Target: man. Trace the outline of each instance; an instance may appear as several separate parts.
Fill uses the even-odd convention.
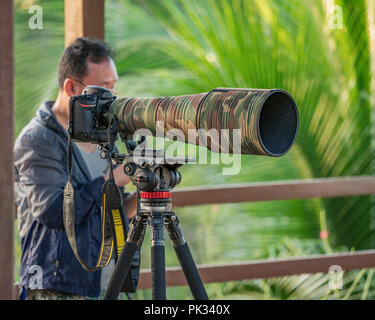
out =
[[[80,299],[100,297],[109,280],[113,267],[113,260],[105,269],[94,272],[86,272],[76,259],[68,241],[63,222],[63,190],[67,180],[67,134],[69,115],[69,100],[71,96],[81,94],[86,85],[98,85],[113,91],[118,77],[116,68],[107,45],[99,40],[84,38],[79,38],[63,52],[58,71],[58,83],[59,89],[56,101],[45,101],[38,110],[37,114],[21,132],[15,143],[15,163],[16,197],[18,208],[18,219],[22,253],[20,273],[20,284],[26,299]],[[106,165],[106,161],[100,158],[95,144],[85,143],[73,143],[73,155],[72,180],[75,191],[75,204],[77,245],[80,255],[85,258],[87,264],[92,265],[96,264],[101,242],[101,214],[102,198],[101,189],[108,176],[103,176],[102,172]],[[117,186],[122,187],[129,183],[129,178],[123,172],[123,165],[113,170]],[[134,194],[125,198],[127,217],[130,218],[136,214],[136,199]]]

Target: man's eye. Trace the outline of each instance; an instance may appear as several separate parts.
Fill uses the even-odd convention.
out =
[[[102,86],[104,87],[111,91],[114,90],[114,86],[111,86],[107,84]]]

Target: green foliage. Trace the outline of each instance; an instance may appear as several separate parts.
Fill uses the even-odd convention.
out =
[[[183,176],[181,186],[212,185],[231,183],[311,178],[316,177],[370,175],[374,173],[372,120],[371,61],[369,22],[366,0],[336,0],[343,13],[342,29],[330,29],[327,1],[291,0],[287,1],[273,0],[106,0],[106,38],[116,52],[115,61],[120,75],[119,86],[121,96],[177,95],[204,92],[216,87],[282,88],[290,92],[297,102],[300,114],[300,128],[295,146],[285,157],[277,158],[242,156],[240,174],[233,176],[222,176],[223,162],[219,165],[184,166],[181,171]],[[258,258],[295,256],[339,251],[345,248],[365,249],[374,247],[375,238],[373,221],[374,203],[371,196],[344,198],[316,199],[180,208],[175,209],[182,223],[186,237],[198,263],[242,261]],[[29,30],[27,23],[30,16],[20,1],[16,2],[15,50],[16,56],[16,137],[42,101],[56,98],[56,68],[64,45],[63,2],[59,0],[37,1],[43,8],[44,30]],[[298,299],[373,298],[373,270],[363,272],[352,272],[344,274],[344,291],[328,292],[329,275],[297,276],[276,279],[207,285],[210,297],[241,299]],[[170,288],[168,298],[190,298],[187,288]],[[142,267],[149,268],[149,244],[146,238],[142,256]],[[167,266],[179,264],[171,247],[167,247]],[[329,238],[321,242],[319,234],[320,229],[329,229]],[[137,293],[137,298],[150,298],[149,291]]]
[[[23,6],[24,1],[17,1],[15,4],[15,137],[19,134],[22,129],[34,115],[41,102],[51,99],[57,93],[57,67],[61,53],[64,48],[64,6],[62,1],[45,1],[42,3],[43,13],[43,29],[30,29],[28,23],[30,16],[27,6]]]
[[[302,178],[338,176],[369,175],[373,173],[373,156],[371,126],[370,71],[370,52],[366,1],[353,2],[343,1],[339,3],[343,14],[342,28],[333,30],[329,23],[329,13],[325,3],[305,1],[252,1],[225,1],[171,0],[157,1],[133,0],[148,12],[150,21],[155,16],[170,36],[158,40],[158,48],[171,57],[190,73],[185,79],[175,78],[176,86],[174,95],[207,91],[215,87],[250,87],[265,88],[280,87],[290,91],[295,98],[299,107],[301,124],[296,146],[289,161],[298,169],[293,173]],[[373,197],[354,197],[342,199],[326,199],[313,205],[324,214],[327,227],[330,231],[330,241],[335,248],[343,245],[357,249],[372,248],[375,241],[372,220]],[[258,178],[253,170],[226,180],[236,182],[243,177],[250,180],[265,180],[269,177],[289,178],[293,177],[280,162],[272,166],[267,160],[262,159],[256,168],[268,168],[266,175]],[[244,168],[253,168],[257,160],[243,158]],[[270,217],[275,218],[270,209],[266,214]],[[262,204],[266,212],[267,205]]]
[[[286,277],[243,281],[239,283],[229,283],[224,286],[222,291],[226,299],[234,299],[246,297],[249,299],[260,299],[273,300],[278,299],[301,300],[323,300],[368,299],[374,299],[375,295],[374,286],[372,279],[374,269],[357,271],[343,272],[341,274],[327,273],[320,273],[312,275],[297,275]],[[316,241],[301,241],[285,237],[282,242],[266,251],[263,252],[259,257],[263,259],[277,259],[306,256],[317,254],[326,254],[327,252],[320,242]],[[341,283],[342,289],[334,289]],[[343,247],[340,251],[346,251]]]
[[[335,31],[329,28],[327,8],[320,2],[302,1],[290,1],[286,4],[280,1],[204,1],[193,0],[187,1],[152,1],[138,0],[133,2],[145,7],[151,16],[156,16],[169,34],[158,47],[191,73],[190,79],[176,79],[182,93],[202,92],[218,86],[230,87],[283,88],[291,92],[297,102],[301,119],[296,150],[291,161],[304,162],[305,171],[297,173],[302,177],[318,177],[364,175],[373,173],[370,96],[370,66],[369,35],[366,31],[367,21],[365,0],[357,3],[342,1],[343,19],[343,28]],[[358,197],[354,198],[324,200],[322,205],[325,210],[334,245],[354,246],[359,249],[373,247],[375,241],[371,216],[373,201],[371,197]],[[275,176],[283,170],[278,164],[268,171],[268,176]],[[257,160],[244,160],[248,166]]]

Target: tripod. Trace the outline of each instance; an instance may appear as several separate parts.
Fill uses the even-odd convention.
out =
[[[133,219],[124,248],[123,248],[108,286],[104,298],[106,300],[114,300],[118,297],[136,251],[141,248],[148,223],[150,227],[151,249],[152,300],[166,300],[164,228],[166,228],[194,299],[199,300],[209,300],[187,243],[184,238],[178,218],[171,209],[171,190],[182,180],[178,169],[186,159],[170,158],[165,158],[164,151],[150,150],[143,150],[142,156],[138,159],[132,155],[117,155],[115,159],[125,160],[124,173],[128,175],[137,188],[138,200],[137,214]],[[151,151],[151,156],[144,157],[147,151]]]

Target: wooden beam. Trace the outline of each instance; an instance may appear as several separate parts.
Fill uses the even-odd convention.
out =
[[[371,176],[359,176],[357,177],[348,177],[328,178],[304,180],[296,180],[272,182],[253,183],[233,185],[226,185],[211,187],[199,187],[179,189],[174,190],[172,196],[174,206],[190,206],[210,204],[219,204],[258,201],[288,200],[293,199],[341,197],[375,194],[375,177]]]
[[[13,159],[14,127],[14,53],[13,0],[1,0],[0,5],[0,98],[0,183],[0,282],[0,299],[13,299],[14,265],[14,218],[13,214],[14,202],[14,186],[13,174],[14,170]]]
[[[77,37],[93,37],[104,40],[105,36],[104,29],[104,0],[65,0],[65,47],[69,46]]]
[[[375,268],[375,250],[369,250],[367,251],[361,251],[350,253],[344,253],[328,255],[314,255],[306,257],[285,259],[265,260],[218,265],[206,265],[198,266],[198,270],[204,283],[209,283],[235,281],[250,279],[270,278],[287,276],[304,274],[325,273],[329,273],[330,267],[335,266],[339,266],[344,271],[363,269]],[[188,284],[180,267],[166,268],[166,282],[167,286],[183,286]],[[140,271],[140,278],[138,286],[139,289],[147,289],[151,288],[151,271],[147,269]]]

